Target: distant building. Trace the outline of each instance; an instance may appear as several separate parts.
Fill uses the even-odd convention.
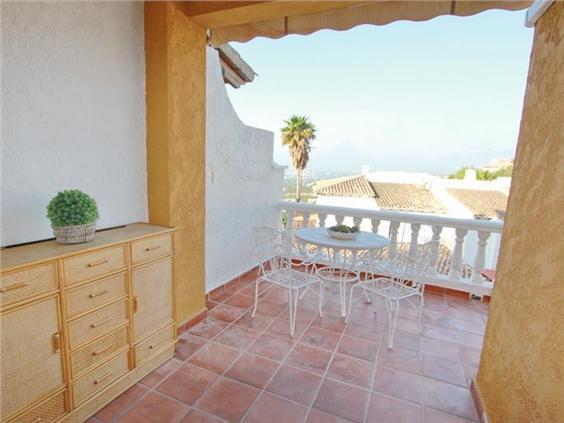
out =
[[[507,167],[512,166],[513,166],[513,160],[511,159],[496,159],[492,160],[487,164],[481,167],[481,170],[492,172],[494,172]]]
[[[469,219],[503,220],[507,204],[507,199],[511,178],[501,178],[491,181],[476,180],[476,172],[467,172],[464,179],[451,179],[441,178],[424,173],[406,172],[366,172],[365,167],[361,175],[318,181],[312,186],[317,196],[316,203],[322,205],[345,207],[373,210],[386,210],[441,215]],[[495,268],[500,240],[500,234],[492,234],[486,253],[486,267]],[[463,256],[468,263],[473,263],[477,247],[477,233],[470,231],[466,237]],[[441,234],[441,243],[444,247],[445,254],[454,248],[455,235],[453,230],[445,228]],[[401,242],[409,243],[410,225],[402,224],[399,229],[398,238]],[[420,242],[431,240],[432,232],[430,227],[422,227],[419,236]],[[381,226],[378,231],[386,236],[389,230],[389,226]],[[370,230],[370,222],[363,222],[363,229]],[[327,224],[335,224],[328,219]]]

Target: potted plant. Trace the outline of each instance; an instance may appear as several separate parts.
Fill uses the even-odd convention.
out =
[[[80,190],[74,189],[61,191],[51,200],[47,207],[47,216],[50,220],[54,235],[58,243],[69,244],[81,243],[91,241],[94,237],[96,225],[96,221],[99,216],[97,206],[94,199]]]
[[[327,229],[329,236],[336,239],[345,240],[352,240],[358,238],[360,233],[360,229],[356,226],[349,226],[341,224],[337,225],[331,227]]]

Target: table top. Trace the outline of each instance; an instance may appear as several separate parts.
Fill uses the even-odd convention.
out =
[[[327,232],[327,228],[321,227],[316,228],[302,228],[295,231],[294,234],[296,238],[304,242],[322,247],[329,248],[347,250],[372,250],[381,248],[386,246],[390,243],[388,239],[378,234],[367,232],[360,232],[359,236],[353,240],[340,240],[332,238]]]

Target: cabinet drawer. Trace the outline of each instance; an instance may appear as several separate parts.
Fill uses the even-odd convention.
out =
[[[174,333],[174,324],[164,329],[151,336],[144,341],[135,346],[135,360],[136,366],[138,366],[173,342],[175,338]]]
[[[0,281],[0,306],[4,306],[47,292],[57,289],[57,278],[56,263],[52,262],[47,264],[41,265],[1,276]]]
[[[65,414],[65,391],[58,393],[48,399],[25,414],[18,417],[12,422],[23,423],[54,422],[64,414]]]
[[[132,263],[135,264],[165,255],[170,253],[172,249],[172,242],[171,233],[132,242]]]
[[[69,337],[71,349],[81,344],[98,336],[108,332],[127,321],[127,304],[125,300],[120,302],[109,305],[69,323]]]
[[[71,354],[72,372],[74,380],[75,379],[85,372],[91,369],[113,354],[118,350],[127,345],[127,327],[123,327],[118,330],[90,344],[76,351]]]
[[[106,363],[106,364],[96,369],[79,380],[73,383],[73,394],[74,404],[78,405],[91,397],[95,394],[100,391],[125,374],[128,370],[128,357],[127,352],[124,352]]]
[[[111,272],[117,271],[125,268],[126,264],[125,257],[126,248],[123,244],[122,246],[113,247],[74,257],[68,258],[63,261],[64,267],[64,276],[66,285],[71,285],[78,282],[105,275]]]
[[[69,290],[67,294],[68,304],[68,314],[70,318],[121,297],[126,295],[126,275],[123,273],[111,277],[93,282],[75,289]]]

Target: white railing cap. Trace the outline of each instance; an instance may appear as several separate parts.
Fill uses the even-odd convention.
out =
[[[383,210],[373,210],[333,206],[298,203],[287,201],[278,201],[278,208],[283,209],[301,212],[316,213],[323,213],[329,215],[337,215],[349,217],[360,217],[364,218],[420,224],[480,231],[499,233],[503,231],[503,221],[496,221],[472,219],[467,219],[418,213]]]

